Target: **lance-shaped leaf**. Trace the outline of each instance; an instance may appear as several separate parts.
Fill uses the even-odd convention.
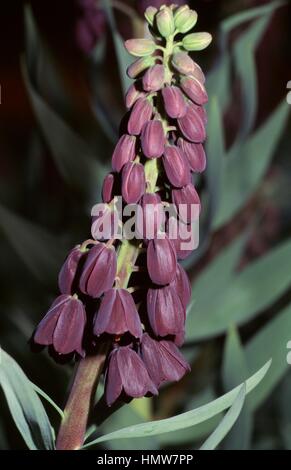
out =
[[[193,290],[193,295],[194,301],[189,310],[187,318],[187,340],[191,341],[203,338],[215,336],[224,332],[233,324],[243,324],[255,317],[276,301],[287,289],[291,284],[291,271],[286,259],[290,259],[291,255],[291,242],[287,240],[272,250],[266,255],[248,266],[241,272],[231,279],[229,279],[228,285],[223,286],[220,290],[215,287],[213,291],[206,289],[207,297],[200,293],[200,297],[198,297],[200,291],[195,292],[195,284]],[[219,274],[217,278],[218,286],[220,283]],[[199,285],[199,277],[196,283]]]
[[[43,449],[50,450],[54,450],[54,443],[53,430],[43,406],[31,383],[17,363],[5,352],[1,349],[0,366],[0,384],[4,392],[11,414],[18,429],[27,445],[30,450],[38,450]]]
[[[227,409],[231,406],[236,398],[241,386],[240,385],[231,391],[208,404],[194,410],[186,412],[170,418],[148,423],[140,424],[124,428],[100,437],[85,445],[83,448],[87,448],[95,444],[106,441],[115,439],[134,438],[148,436],[152,436],[182,429],[196,425],[209,419]],[[246,393],[248,393],[256,387],[264,377],[270,367],[271,361],[269,361],[245,382],[246,389]]]
[[[200,450],[214,450],[225,437],[231,429],[237,420],[241,412],[244,402],[246,393],[246,389],[245,385],[242,385],[231,407],[226,414],[218,426],[213,432],[207,439],[201,447]]]

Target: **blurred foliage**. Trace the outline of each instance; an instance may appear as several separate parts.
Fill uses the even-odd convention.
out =
[[[285,9],[284,2],[275,1],[247,10],[242,10],[238,1],[236,13],[222,20],[213,32],[216,46],[207,60],[208,116],[207,167],[206,176],[197,180],[202,195],[203,207],[200,247],[184,264],[193,279],[193,295],[187,318],[187,342],[183,351],[192,362],[192,372],[179,383],[163,388],[158,398],[131,402],[113,414],[99,427],[93,426],[86,445],[116,449],[200,448],[247,449],[290,448],[290,367],[287,362],[287,343],[291,338],[291,273],[289,265],[291,245],[288,239],[291,224],[290,183],[290,139],[285,131],[289,109],[285,99],[257,125],[260,86],[256,57],[277,9]],[[0,206],[1,280],[1,345],[20,364],[25,374],[11,357],[2,350],[0,370],[0,382],[23,441],[15,431],[6,405],[2,399],[0,422],[0,448],[24,448],[24,440],[29,448],[53,448],[53,433],[50,424],[57,430],[72,367],[56,365],[45,353],[33,356],[27,344],[34,327],[55,293],[57,272],[62,259],[71,245],[85,238],[89,230],[89,209],[99,199],[100,187],[118,131],[118,122],[125,109],[120,98],[128,85],[125,71],[129,58],[122,45],[122,36],[143,34],[143,21],[130,5],[130,15],[126,18],[108,2],[102,2],[107,20],[107,32],[98,42],[86,62],[90,92],[88,96],[88,116],[83,124],[59,63],[41,35],[31,8],[27,6],[24,13],[26,46],[21,62],[24,83],[38,126],[25,153],[25,165],[18,190],[8,186]],[[262,226],[269,230],[271,244],[250,255],[250,244],[260,243],[259,233]],[[272,219],[268,227],[261,206],[275,208],[282,218],[280,226]],[[270,179],[270,170],[279,167],[279,176]],[[270,63],[268,80],[273,80]]]

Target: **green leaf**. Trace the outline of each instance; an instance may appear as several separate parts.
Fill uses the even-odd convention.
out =
[[[42,131],[43,135],[60,173],[67,183],[74,186],[83,193],[92,194],[93,190],[97,190],[96,186],[100,186],[105,173],[105,169],[93,156],[87,145],[55,112],[42,98],[33,86],[28,75],[25,63],[23,61],[22,67],[25,83],[32,105]]]
[[[244,384],[243,384],[240,389],[231,407],[226,414],[218,426],[215,430],[204,443],[199,450],[214,450],[220,443],[225,437],[232,427],[237,420],[241,412],[244,403],[246,392],[246,388]]]
[[[257,389],[252,396],[250,403],[251,409],[256,409],[272,392],[287,371],[290,370],[290,366],[287,362],[287,344],[290,339],[291,333],[291,305],[286,308],[257,333],[247,344],[245,348],[245,353],[248,366],[250,372],[256,370],[257,365],[264,361],[266,357],[272,357],[272,364],[268,374],[264,382],[264,386]],[[286,257],[284,263],[287,264],[286,261]]]
[[[160,443],[160,447],[163,448],[166,446],[176,446],[184,444],[189,443],[193,444],[193,442],[198,441],[205,438],[216,428],[223,417],[223,413],[219,413],[213,417],[199,424],[185,429],[181,429],[178,433],[167,433],[157,436],[158,442]],[[208,387],[200,393],[195,394],[194,398],[187,402],[186,411],[199,407],[208,403],[216,398],[216,395],[212,387]]]
[[[240,386],[239,386],[226,394],[206,405],[200,407],[194,410],[183,413],[174,417],[153,422],[134,425],[116,431],[100,437],[85,445],[83,448],[87,448],[95,444],[109,440],[130,438],[147,437],[178,430],[193,426],[207,420],[220,413],[231,406],[237,396]],[[255,388],[264,377],[270,367],[271,361],[269,361],[251,377],[246,382],[246,393],[248,393]]]
[[[220,289],[216,286],[213,292],[206,290],[207,297],[191,305],[188,315],[186,328],[188,341],[195,341],[199,339],[212,337],[223,333],[233,324],[240,325],[249,321],[263,311],[277,300],[287,289],[291,284],[291,271],[286,259],[291,259],[291,241],[286,241],[269,252],[268,254],[251,264],[233,278],[226,287]],[[197,295],[194,285],[194,296]],[[217,282],[220,282],[217,277]],[[221,276],[223,272],[222,267]]]
[[[45,410],[38,396],[34,390],[31,383],[16,362],[5,352],[1,349],[0,374],[0,383],[5,395],[12,416],[17,427],[29,449],[34,450],[39,449],[54,450],[54,445],[53,432]]]
[[[240,340],[239,335],[235,327],[230,327],[225,344],[222,369],[222,373],[224,388],[226,391],[232,388],[236,384],[244,380],[249,374],[245,356]],[[233,428],[226,438],[224,444],[224,448],[228,450],[248,450],[250,447],[250,443],[252,428],[252,415],[249,408],[248,400],[244,406],[243,410]]]
[[[214,222],[213,229],[218,229],[232,218],[249,199],[258,186],[266,172],[287,120],[289,112],[289,107],[284,100],[266,121],[244,144],[240,143],[234,146],[227,155],[222,180],[220,204]]]
[[[113,432],[117,430],[126,423],[128,425],[135,425],[141,422],[145,422],[144,418],[133,408],[132,404],[124,406],[111,415],[101,427],[100,430],[102,434],[105,434]],[[151,450],[159,448],[158,443],[155,437],[145,437],[138,438],[133,441],[130,439],[123,439],[122,443],[113,441],[108,444],[108,448],[112,450]]]
[[[15,250],[19,256],[34,275],[44,283],[48,282],[48,277],[55,277],[60,263],[63,257],[63,251],[60,246],[60,241],[40,227],[22,218],[0,205],[0,229],[4,234],[8,241]]]
[[[64,418],[64,414],[60,407],[46,394],[43,390],[33,383],[31,381],[31,384],[36,393],[47,401],[57,412],[62,419]]]
[[[125,93],[132,82],[130,78],[127,76],[126,71],[129,65],[132,63],[133,59],[127,51],[124,46],[124,42],[117,29],[115,21],[114,16],[110,2],[102,0],[102,4],[107,16],[110,27],[111,33],[113,37],[115,48],[119,69],[120,78],[123,91],[123,95]]]
[[[270,14],[276,9],[287,4],[287,1],[276,0],[267,4],[240,12],[227,18],[222,22],[220,26],[221,30],[224,35],[228,35],[233,29],[248,21],[255,19],[263,15]]]
[[[257,111],[257,79],[255,59],[255,51],[259,42],[265,31],[271,16],[270,14],[258,20],[248,29],[246,33],[242,34],[236,42],[234,46],[234,61],[237,72],[240,79],[241,93],[241,100],[243,108],[243,113],[239,129],[238,138],[238,143],[241,144],[251,131],[254,123]]]

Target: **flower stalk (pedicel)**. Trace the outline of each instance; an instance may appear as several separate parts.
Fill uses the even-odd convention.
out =
[[[129,110],[126,130],[120,137],[112,156],[112,171],[105,178],[102,190],[103,206],[101,213],[92,220],[92,240],[88,240],[71,251],[60,272],[59,285],[62,294],[55,302],[35,331],[34,342],[48,346],[54,353],[72,356],[81,356],[57,440],[57,449],[76,449],[82,446],[98,380],[105,364],[105,398],[109,407],[116,401],[157,394],[159,386],[165,381],[178,380],[190,369],[178,348],[184,343],[186,308],[190,300],[191,290],[187,274],[177,262],[191,253],[183,249],[181,238],[172,239],[169,231],[170,217],[159,209],[174,203],[178,218],[185,228],[193,221],[192,205],[196,206],[196,219],[200,208],[199,196],[192,182],[192,173],[204,171],[205,157],[202,145],[205,139],[206,116],[203,106],[207,100],[203,74],[200,68],[188,55],[187,50],[202,50],[211,39],[207,33],[188,33],[197,22],[197,14],[186,6],[179,7],[172,5],[158,9],[149,8],[145,14],[152,35],[152,39],[135,39],[126,41],[125,45],[129,52],[137,58],[128,70],[128,75],[136,80],[126,93],[126,105]],[[115,216],[115,198],[121,195],[124,204],[137,204],[141,212],[136,224],[137,238],[120,240],[110,228]],[[109,229],[99,237],[97,227],[109,221]],[[149,230],[144,230],[143,222],[150,225]]]

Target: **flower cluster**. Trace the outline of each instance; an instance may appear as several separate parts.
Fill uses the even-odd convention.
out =
[[[190,209],[192,204],[199,205],[199,197],[192,182],[192,172],[203,172],[206,162],[202,144],[205,139],[206,114],[203,106],[207,100],[203,74],[199,66],[188,56],[188,51],[204,49],[212,38],[206,33],[188,33],[196,24],[198,14],[185,5],[180,7],[174,6],[159,8],[149,7],[145,13],[153,39],[137,39],[126,41],[125,46],[130,53],[139,58],[129,66],[128,75],[135,80],[126,94],[127,113],[121,125],[121,135],[112,155],[112,172],[105,177],[102,190],[104,209],[101,216],[92,220],[92,235],[94,239],[96,223],[114,220],[114,203],[116,195],[122,195],[124,204],[139,204],[143,215],[137,223],[137,231],[143,234],[143,239],[117,241],[108,233],[101,239],[88,240],[70,252],[59,274],[59,288],[61,293],[37,328],[34,337],[36,343],[48,345],[61,355],[76,353],[84,357],[89,336],[92,344],[96,341],[110,340],[111,348],[105,368],[106,398],[108,406],[121,397],[140,397],[158,393],[159,386],[166,381],[178,381],[190,368],[178,349],[184,343],[186,308],[191,296],[190,284],[186,273],[178,261],[190,254],[181,249],[180,239],[173,240],[169,234],[169,218],[165,221],[165,214],[149,210],[156,205],[173,203],[184,225],[191,224],[191,211],[179,212],[180,203]],[[143,225],[151,226],[150,235],[143,233]],[[163,237],[158,236],[164,224],[166,230]]]

